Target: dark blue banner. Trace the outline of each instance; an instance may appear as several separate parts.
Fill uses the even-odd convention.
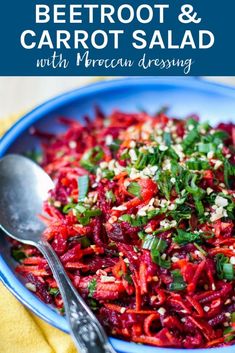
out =
[[[0,75],[10,76],[19,75],[36,75],[40,76],[53,75],[80,75],[108,76],[127,75],[157,76],[162,75],[235,75],[235,23],[234,19],[235,9],[235,2],[231,0],[220,1],[216,0],[126,0],[20,0],[2,2],[0,9],[0,43],[1,47],[0,62]]]

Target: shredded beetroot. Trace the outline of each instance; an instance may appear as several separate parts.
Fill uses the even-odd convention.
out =
[[[235,182],[235,125],[224,123],[213,129],[206,123],[200,123],[197,117],[181,120],[170,118],[161,112],[152,117],[145,113],[124,113],[116,110],[107,118],[97,107],[94,122],[86,116],[84,125],[77,121],[61,118],[60,123],[66,125],[67,130],[64,134],[53,135],[34,130],[34,134],[42,140],[41,165],[54,180],[55,186],[45,204],[42,219],[48,225],[44,235],[54,248],[74,285],[95,313],[109,334],[131,341],[162,347],[197,348],[230,345],[235,343],[235,262],[234,212]],[[55,281],[46,261],[36,249],[13,241],[12,254],[19,263],[16,270],[25,277],[27,287],[35,292],[41,300],[54,305],[63,312],[63,303]]]

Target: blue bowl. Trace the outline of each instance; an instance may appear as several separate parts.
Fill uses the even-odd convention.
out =
[[[170,107],[170,115],[184,117],[192,113],[196,113],[204,120],[209,120],[212,125],[218,122],[235,120],[235,89],[230,87],[207,82],[194,78],[127,78],[119,80],[106,81],[76,90],[55,98],[41,105],[25,116],[12,127],[0,141],[0,157],[8,153],[21,153],[32,148],[38,147],[38,140],[29,134],[29,129],[32,125],[44,130],[54,132],[59,132],[63,130],[56,120],[60,115],[80,119],[85,115],[94,116],[93,106],[98,104],[105,113],[109,113],[116,108],[131,112],[143,109],[150,113],[154,113],[162,107],[166,105]],[[19,300],[36,314],[52,325],[68,333],[68,326],[66,320],[47,305],[42,302],[32,293],[26,289],[18,276],[14,272],[14,262],[9,255],[9,245],[5,237],[1,237],[0,246],[0,278],[6,286]],[[122,340],[111,338],[111,342],[116,350],[121,353],[152,353],[156,352],[175,353],[184,353],[184,349],[158,348],[126,342]],[[231,353],[235,351],[234,347],[213,348],[209,349],[209,353]],[[198,353],[208,353],[208,349],[196,349]],[[188,349],[189,353],[195,353],[195,349]]]

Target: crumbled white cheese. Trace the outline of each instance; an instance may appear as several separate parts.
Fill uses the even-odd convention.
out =
[[[108,283],[115,282],[115,279],[117,279],[113,276],[109,276],[101,275],[101,282],[104,283]]]
[[[173,204],[170,204],[168,207],[168,210],[173,210],[177,207]]]
[[[136,142],[133,140],[129,142],[131,143],[129,144],[130,148],[135,148],[136,146]]]
[[[126,188],[130,185],[130,181],[129,180],[125,180],[124,183],[123,183],[125,188]]]
[[[217,221],[218,220],[222,218],[223,217],[227,217],[227,211],[222,207],[217,207],[216,209],[215,207],[215,211],[212,214],[210,218],[211,222]]]
[[[171,259],[172,262],[175,263],[179,261],[179,258],[175,256],[172,256]]]
[[[207,154],[207,158],[210,159],[212,159],[214,156],[214,152],[213,151],[209,151]]]
[[[33,283],[29,282],[25,284],[26,288],[33,292],[36,292],[36,287]]]
[[[160,145],[159,148],[160,151],[166,151],[168,148],[168,146],[164,145]]]
[[[105,139],[106,146],[107,145],[111,145],[113,141],[113,136],[111,135],[107,135]]]
[[[106,169],[108,167],[108,163],[104,161],[102,162],[101,162],[99,166],[100,166],[101,169]]]
[[[233,265],[235,265],[235,256],[232,256],[230,259],[230,263]]]
[[[209,195],[213,192],[213,188],[212,190],[209,186],[206,190],[207,195]]]
[[[127,210],[127,207],[123,205],[119,205],[121,206],[113,207],[112,210],[123,211]]]
[[[72,149],[76,149],[77,145],[76,141],[70,141],[69,143],[69,147]]]
[[[130,149],[129,152],[130,157],[132,161],[136,161],[138,158],[136,153],[134,149]]]
[[[56,208],[60,208],[61,206],[61,202],[60,201],[56,201],[55,200],[54,205]]]
[[[219,160],[217,160],[214,165],[214,169],[216,170],[221,166],[223,165],[223,162]]]
[[[115,216],[111,216],[108,221],[111,225],[112,224],[116,222],[118,218]]]
[[[215,201],[215,205],[217,205],[219,207],[224,207],[228,205],[228,200],[226,198],[220,197],[222,196],[217,195]]]
[[[146,216],[147,212],[146,214],[146,210],[145,210],[141,208],[141,209],[138,210],[137,214],[140,216]]]
[[[185,154],[183,152],[183,148],[181,144],[174,144],[176,145],[172,145],[172,147],[180,159],[180,161],[183,161],[185,157]]]
[[[166,313],[166,309],[162,307],[161,307],[157,310],[160,315],[164,315]]]

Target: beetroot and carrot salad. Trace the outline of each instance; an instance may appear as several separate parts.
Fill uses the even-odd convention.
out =
[[[221,124],[215,129],[207,123],[200,123],[196,116],[182,120],[167,117],[164,111],[151,116],[144,112],[132,114],[115,111],[107,117],[97,109],[94,122],[86,117],[85,124],[62,117],[59,121],[68,127],[65,133],[57,135],[35,132],[42,140],[41,164],[56,184],[44,206],[46,216],[42,217],[47,225],[45,235],[60,258],[72,282],[102,323],[110,335],[136,342],[155,346],[192,348],[230,345],[235,343],[235,237],[234,233],[235,187],[235,127],[231,124]],[[14,242],[12,248],[12,254],[19,262],[17,270],[26,280],[26,286],[45,302],[54,305],[63,313],[63,303],[56,283],[44,258],[35,248]]]

